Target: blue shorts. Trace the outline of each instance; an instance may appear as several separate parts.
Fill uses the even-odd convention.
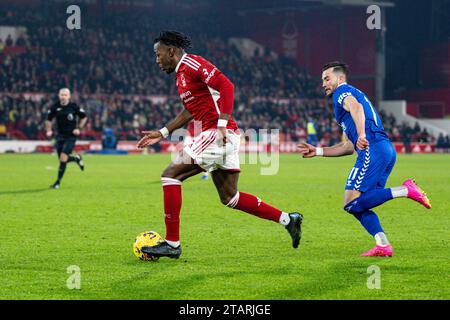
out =
[[[348,177],[345,189],[348,190],[357,190],[361,192],[366,192],[373,189],[384,188],[388,178],[396,162],[396,153],[394,148],[390,141],[385,140],[374,142],[369,142],[370,144],[368,148],[362,151],[358,150],[357,160]]]

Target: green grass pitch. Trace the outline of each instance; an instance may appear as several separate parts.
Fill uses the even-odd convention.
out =
[[[286,211],[298,210],[304,214],[303,236],[299,250],[292,249],[289,235],[282,226],[222,206],[211,180],[202,181],[196,176],[183,183],[183,207],[181,215],[181,231],[183,254],[179,260],[161,259],[157,262],[141,262],[132,254],[132,243],[138,233],[149,230],[165,233],[160,173],[170,161],[169,155],[101,156],[85,156],[86,170],[81,173],[76,165],[70,164],[59,190],[48,190],[57,173],[57,158],[50,155],[0,155],[0,271],[0,299],[450,299],[450,293],[450,202],[449,198],[450,176],[450,155],[400,155],[387,186],[399,185],[405,178],[414,177],[431,198],[433,208],[428,211],[416,203],[406,199],[397,199],[375,209],[394,248],[394,256],[390,258],[362,258],[358,254],[371,248],[374,242],[356,220],[342,209],[343,189],[347,175],[354,162],[354,157],[334,159],[301,159],[299,155],[281,155],[279,174],[271,176],[261,176],[259,165],[243,165],[239,190],[251,193]],[[79,266],[81,288],[69,290],[65,284],[70,275],[66,269],[72,265]],[[367,284],[371,264],[380,267],[381,289],[369,289]]]

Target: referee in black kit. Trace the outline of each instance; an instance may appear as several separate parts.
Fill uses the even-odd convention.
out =
[[[80,130],[85,126],[87,119],[85,111],[76,104],[70,101],[71,95],[70,90],[66,88],[59,89],[59,102],[54,104],[48,111],[47,119],[45,123],[46,129],[46,134],[49,138],[53,135],[52,126],[52,120],[56,117],[56,130],[57,128],[56,143],[55,147],[57,151],[60,163],[58,173],[58,178],[51,188],[58,189],[65,171],[68,162],[76,162],[82,171],[84,168],[84,164],[81,155],[77,154],[74,156],[71,154],[76,142],[76,137],[80,135]]]

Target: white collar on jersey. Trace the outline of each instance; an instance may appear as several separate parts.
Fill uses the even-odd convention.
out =
[[[178,72],[178,70],[184,58],[186,57],[187,53],[184,53],[177,65],[175,69],[176,72]]]
[[[342,85],[346,85],[348,83],[345,82],[340,84],[336,87],[338,87]]]

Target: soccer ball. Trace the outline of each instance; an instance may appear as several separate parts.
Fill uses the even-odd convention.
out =
[[[134,241],[133,246],[133,251],[136,256],[137,257],[141,260],[148,261],[155,261],[159,259],[159,257],[156,257],[150,256],[141,250],[143,246],[155,246],[165,241],[164,240],[157,232],[152,231],[148,231],[142,233],[138,235]]]

